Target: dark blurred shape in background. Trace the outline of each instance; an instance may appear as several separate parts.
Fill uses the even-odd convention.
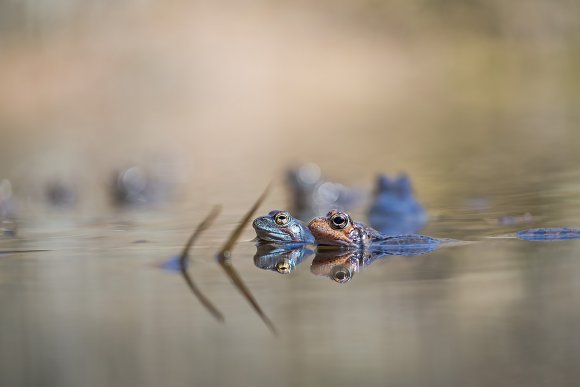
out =
[[[428,220],[428,216],[425,210],[416,198],[412,188],[410,178],[404,174],[400,174],[392,178],[386,175],[379,175],[376,180],[374,198],[371,206],[368,211],[368,217],[370,225],[382,233],[387,234],[408,234],[415,233],[425,226]]]
[[[173,190],[171,178],[171,171],[167,171],[167,175],[161,174],[156,175],[149,171],[137,166],[132,166],[118,172],[114,175],[111,187],[111,191],[115,204],[122,206],[145,206],[158,205],[167,202],[170,198]]]
[[[287,171],[287,181],[290,197],[290,211],[296,214],[298,218],[306,222],[316,216],[325,215],[330,209],[338,209],[347,211],[352,209],[362,201],[363,194],[342,184],[324,180],[319,166],[313,163],[308,163]]]
[[[12,185],[10,181],[6,179],[2,179],[0,182],[0,235],[7,237],[12,237],[16,235],[17,229],[17,223],[16,219],[17,215],[17,207],[14,198],[13,199]]]
[[[46,188],[46,192],[47,198],[50,204],[56,207],[61,208],[67,208],[74,207],[77,201],[77,192],[75,187],[70,183],[66,181],[56,179],[50,182],[49,182]]]
[[[438,201],[458,192],[429,184],[435,173],[461,176],[465,190],[481,182],[478,172],[495,171],[494,180],[515,178],[527,170],[570,169],[580,158],[573,144],[580,143],[579,119],[578,46],[580,4],[570,1],[533,0],[524,5],[499,1],[451,1],[273,2],[251,1],[242,5],[205,1],[160,3],[128,0],[111,4],[96,1],[0,2],[0,85],[0,127],[3,148],[0,154],[0,175],[10,179],[21,196],[33,188],[40,192],[52,176],[84,176],[78,187],[85,213],[102,213],[111,171],[123,165],[148,167],[153,155],[170,155],[181,160],[181,181],[203,201],[234,186],[245,195],[291,165],[312,160],[329,176],[348,185],[367,185],[377,172],[406,170],[425,199]],[[322,186],[320,196],[330,203],[345,192],[338,186]],[[143,200],[143,194],[119,194],[120,201]],[[548,157],[545,148],[559,150]],[[28,205],[21,210],[35,214]]]

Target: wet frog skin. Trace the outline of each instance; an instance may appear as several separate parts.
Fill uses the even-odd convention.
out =
[[[392,235],[410,233],[414,233],[424,227],[428,219],[427,213],[421,204],[416,200],[409,177],[405,173],[391,179],[385,175],[379,175],[376,182],[375,196],[372,204],[368,212],[369,224],[374,228],[384,234]]]
[[[400,250],[407,248],[415,249],[425,247],[438,245],[446,240],[434,238],[418,234],[387,235],[363,224],[354,222],[349,214],[335,210],[331,210],[326,217],[318,217],[310,221],[308,227],[315,239],[317,244],[360,249],[370,248],[379,250],[392,249]]]
[[[268,215],[259,217],[253,221],[253,227],[257,235],[258,242],[265,243],[294,243],[311,244],[315,242],[314,238],[308,228],[302,222],[295,218],[289,213],[285,211],[273,210]]]

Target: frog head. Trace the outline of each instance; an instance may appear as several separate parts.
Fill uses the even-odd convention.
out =
[[[324,217],[319,217],[312,219],[308,225],[310,231],[318,244],[325,245],[348,247],[360,247],[368,238],[359,224],[353,222],[351,216],[347,213],[336,210],[332,210]]]
[[[274,210],[267,215],[256,218],[253,222],[253,227],[257,235],[258,240],[263,242],[284,243],[312,243],[314,240],[308,229],[298,220],[286,211]]]

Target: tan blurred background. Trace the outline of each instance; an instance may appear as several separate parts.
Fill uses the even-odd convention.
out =
[[[580,6],[577,2],[537,0],[522,2],[484,1],[319,1],[315,2],[257,1],[166,1],[80,2],[57,0],[49,2],[9,1],[0,2],[0,128],[1,134],[0,177],[11,179],[15,194],[40,192],[47,179],[62,178],[83,186],[84,204],[105,203],[104,184],[115,170],[130,165],[163,165],[182,181],[208,187],[204,197],[233,189],[252,193],[294,162],[317,161],[332,177],[368,186],[375,172],[409,171],[426,197],[434,197],[429,185],[450,171],[448,178],[464,179],[483,169],[488,176],[520,176],[527,170],[571,168],[577,162],[580,46]]]

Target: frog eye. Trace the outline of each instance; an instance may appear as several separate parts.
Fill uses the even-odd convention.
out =
[[[277,272],[281,274],[288,274],[290,273],[292,269],[290,263],[287,259],[285,259],[277,263],[275,267]]]
[[[349,218],[346,214],[338,212],[339,213],[333,214],[330,218],[331,226],[336,229],[343,229],[347,227],[349,223]]]
[[[275,215],[274,220],[277,225],[283,226],[287,225],[290,220],[290,215],[286,212],[280,212]]]
[[[340,283],[344,283],[350,281],[352,277],[352,272],[345,267],[341,266],[337,266],[333,268],[332,269],[330,273],[330,278],[336,282]]]

